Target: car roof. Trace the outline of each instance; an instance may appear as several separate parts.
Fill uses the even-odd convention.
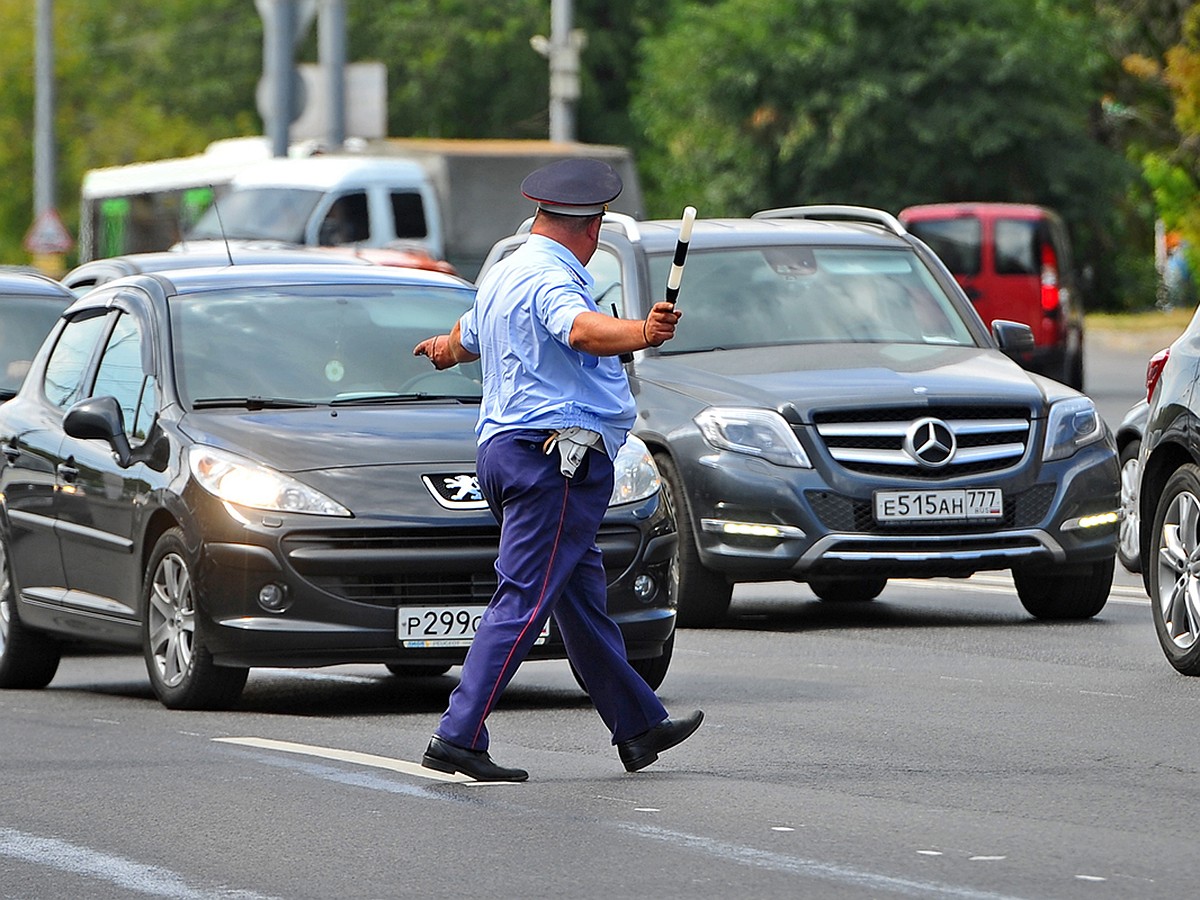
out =
[[[197,268],[182,268],[132,276],[112,282],[110,286],[125,282],[136,284],[149,277],[155,280],[170,294],[185,294],[251,285],[268,286],[293,286],[319,284],[358,285],[405,285],[474,290],[474,285],[460,277],[430,270],[372,265],[350,266],[332,262],[320,262],[311,264],[249,265]]]
[[[908,246],[900,236],[876,224],[858,221],[786,218],[730,218],[695,219],[689,249],[703,249],[707,247],[752,246],[767,244],[807,244],[891,247]],[[611,236],[614,232],[623,231],[630,239],[641,242],[648,252],[671,251],[677,244],[681,221],[660,219],[635,222],[609,214],[604,221],[602,236]]]
[[[304,187],[315,190],[333,190],[345,185],[361,187],[363,181],[403,179],[401,183],[421,184],[425,180],[424,169],[419,162],[402,158],[380,158],[328,155],[321,155],[305,158],[278,158],[248,165],[233,178],[232,183],[236,188],[259,187]]]
[[[42,296],[57,300],[68,299],[72,296],[70,291],[63,285],[48,276],[39,273],[23,272],[0,272],[0,294],[30,296]]]
[[[1022,203],[966,201],[916,205],[908,207],[900,212],[901,219],[914,219],[938,217],[958,217],[972,215],[982,217],[1037,218],[1053,214],[1049,209],[1034,204]]]
[[[125,275],[197,267],[227,267],[231,265],[330,262],[334,264],[368,265],[369,261],[341,255],[326,257],[324,251],[297,247],[277,248],[246,247],[233,244],[226,246],[219,242],[206,242],[202,248],[140,253],[98,259],[83,263],[73,269],[61,280],[68,288],[88,284],[100,284]]]

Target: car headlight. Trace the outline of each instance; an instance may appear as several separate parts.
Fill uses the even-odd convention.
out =
[[[718,448],[761,458],[781,466],[812,468],[806,453],[788,423],[776,412],[764,409],[711,407],[698,414],[694,420],[709,443]]]
[[[1069,458],[1082,447],[1100,440],[1104,437],[1104,429],[1092,400],[1085,396],[1056,402],[1051,406],[1048,419],[1046,442],[1043,457],[1044,462]]]
[[[647,446],[637,437],[630,434],[614,460],[614,486],[609,502],[609,506],[635,502],[647,499],[660,489],[659,473]]]
[[[194,446],[189,451],[189,464],[193,476],[202,487],[222,501],[239,506],[278,512],[347,517],[351,516],[350,511],[323,494],[289,476],[231,453],[210,447]]]

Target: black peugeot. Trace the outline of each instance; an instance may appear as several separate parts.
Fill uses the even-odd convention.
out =
[[[80,640],[142,649],[154,692],[168,708],[213,708],[231,705],[241,693],[250,667],[381,663],[394,673],[440,674],[461,661],[496,582],[494,567],[499,532],[474,479],[474,429],[481,389],[477,365],[438,372],[411,352],[418,340],[447,330],[473,300],[474,286],[451,275],[386,267],[286,265],[209,268],[130,276],[95,289],[69,307],[43,345],[20,392],[0,412],[0,687],[44,687],[54,677],[65,641]],[[632,437],[618,459],[615,491],[599,539],[609,577],[609,610],[621,626],[630,660],[651,686],[659,686],[670,662],[675,628],[670,562],[675,554],[675,524],[646,446]],[[530,658],[563,658],[563,648],[552,623]]]

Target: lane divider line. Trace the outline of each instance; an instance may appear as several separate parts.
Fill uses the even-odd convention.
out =
[[[480,782],[460,773],[450,774],[442,773],[408,761],[355,751],[256,737],[216,737],[212,741],[261,749],[314,757],[388,770],[411,776],[437,781],[471,785],[499,785],[507,782]]]

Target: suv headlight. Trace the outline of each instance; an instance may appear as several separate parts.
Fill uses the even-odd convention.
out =
[[[231,453],[210,447],[194,446],[189,451],[189,464],[193,476],[202,487],[222,501],[239,506],[284,513],[297,513],[328,516],[351,517],[350,511],[323,494],[289,476]]]
[[[1100,440],[1105,436],[1100,418],[1092,401],[1085,396],[1056,402],[1051,406],[1048,419],[1046,442],[1043,457],[1044,462],[1069,458],[1082,447]]]
[[[812,468],[806,453],[789,425],[778,412],[762,409],[709,407],[693,419],[708,442],[718,448],[761,458],[781,466]]]
[[[614,460],[614,486],[609,502],[609,506],[631,503],[647,499],[660,489],[659,473],[647,446],[638,438],[630,434]]]

